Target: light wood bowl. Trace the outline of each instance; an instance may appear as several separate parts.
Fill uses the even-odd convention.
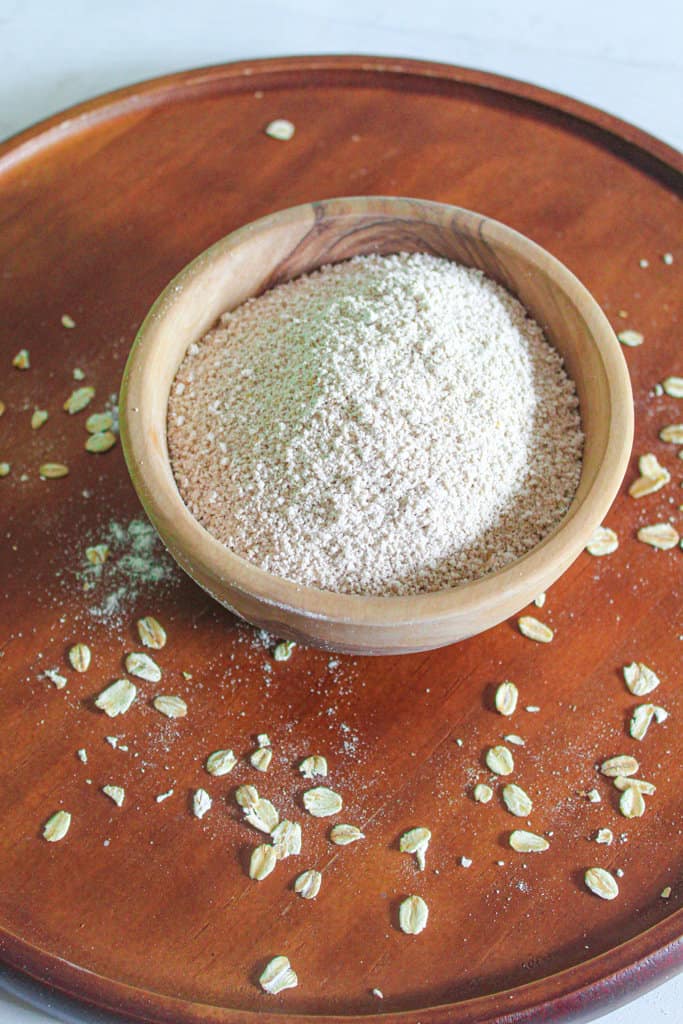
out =
[[[327,200],[285,210],[250,224],[220,240],[181,271],[158,298],[138,332],[125,369],[120,397],[121,439],[132,481],[147,513],[173,557],[195,581],[232,612],[276,635],[336,651],[369,654],[399,653],[436,648],[474,635],[513,615],[551,585],[577,557],[609,509],[622,481],[632,444],[633,410],[629,374],[615,334],[595,300],[568,269],[534,242],[500,223],[458,207],[409,198],[362,197]],[[172,381],[189,345],[202,337],[222,313],[270,287],[324,265],[366,252],[426,251],[483,270],[518,297],[563,356],[578,391],[585,439],[584,461],[579,489],[564,519],[542,543],[508,567],[479,580],[438,592],[402,597],[351,596],[306,587],[268,573],[232,553],[201,526],[184,505],[173,477],[166,442],[167,403]]]

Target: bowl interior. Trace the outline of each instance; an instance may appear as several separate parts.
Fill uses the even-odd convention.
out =
[[[372,197],[324,201],[291,209],[250,224],[217,243],[191,263],[165,290],[142,325],[125,372],[121,403],[124,446],[132,476],[145,508],[173,554],[198,582],[230,607],[225,588],[255,597],[254,615],[261,600],[280,607],[298,607],[308,614],[341,620],[358,617],[367,625],[396,616],[404,621],[462,613],[471,616],[465,628],[476,632],[476,611],[497,606],[498,621],[510,614],[556,578],[577,555],[606,512],[621,482],[632,438],[632,406],[628,372],[611,327],[592,297],[566,268],[543,249],[511,229],[470,211],[420,200]],[[329,263],[368,253],[393,253],[403,251],[424,251],[481,269],[516,295],[560,352],[576,385],[586,441],[580,486],[569,511],[554,532],[527,555],[500,572],[449,591],[398,598],[370,598],[328,594],[272,577],[232,554],[209,535],[187,512],[175,485],[166,445],[167,401],[172,381],[189,344],[201,338],[223,312],[269,287]]]

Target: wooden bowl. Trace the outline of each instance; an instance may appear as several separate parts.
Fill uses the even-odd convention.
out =
[[[223,238],[182,270],[158,298],[138,332],[125,369],[120,397],[121,437],[130,475],[144,508],[174,558],[193,579],[229,610],[276,635],[338,651],[368,654],[400,653],[435,648],[477,634],[519,611],[558,578],[582,550],[612,504],[625,472],[633,438],[632,395],[627,367],[614,332],[595,300],[568,269],[534,242],[500,223],[458,207],[410,198],[362,197],[333,199],[292,208],[258,220]],[[270,287],[326,264],[364,253],[393,253],[401,251],[427,251],[483,270],[519,298],[563,356],[578,391],[585,439],[584,463],[578,491],[564,519],[543,542],[511,565],[482,579],[435,593],[387,597],[344,595],[303,586],[268,573],[232,553],[201,526],[184,505],[173,477],[166,442],[167,403],[172,381],[189,345],[202,337],[222,313]]]

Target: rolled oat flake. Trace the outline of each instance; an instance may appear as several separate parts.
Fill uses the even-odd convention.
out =
[[[296,987],[298,983],[298,979],[287,957],[281,955],[273,958],[267,965],[260,976],[259,982],[263,990],[270,994],[276,994],[289,988]]]
[[[399,908],[399,924],[401,929],[404,933],[413,935],[418,934],[423,931],[427,924],[429,912],[428,907],[424,900],[419,895],[409,895],[401,904]]]
[[[304,872],[297,877],[294,883],[294,891],[305,899],[314,899],[319,893],[322,881],[322,876],[320,872],[314,869],[311,869]]]
[[[586,870],[584,878],[585,884],[588,889],[597,896],[604,900],[610,901],[616,898],[619,893],[619,888],[615,878],[610,872],[599,867],[593,867]]]

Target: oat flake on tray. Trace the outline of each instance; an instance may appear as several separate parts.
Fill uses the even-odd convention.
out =
[[[356,257],[278,287],[228,313],[200,343],[191,346],[179,370],[169,401],[168,437],[172,463],[183,499],[198,520],[233,551],[271,572],[305,584],[342,592],[383,594],[429,592],[502,568],[537,544],[560,521],[578,486],[583,440],[574,385],[565,374],[561,358],[517,300],[481,272],[425,254]]]

